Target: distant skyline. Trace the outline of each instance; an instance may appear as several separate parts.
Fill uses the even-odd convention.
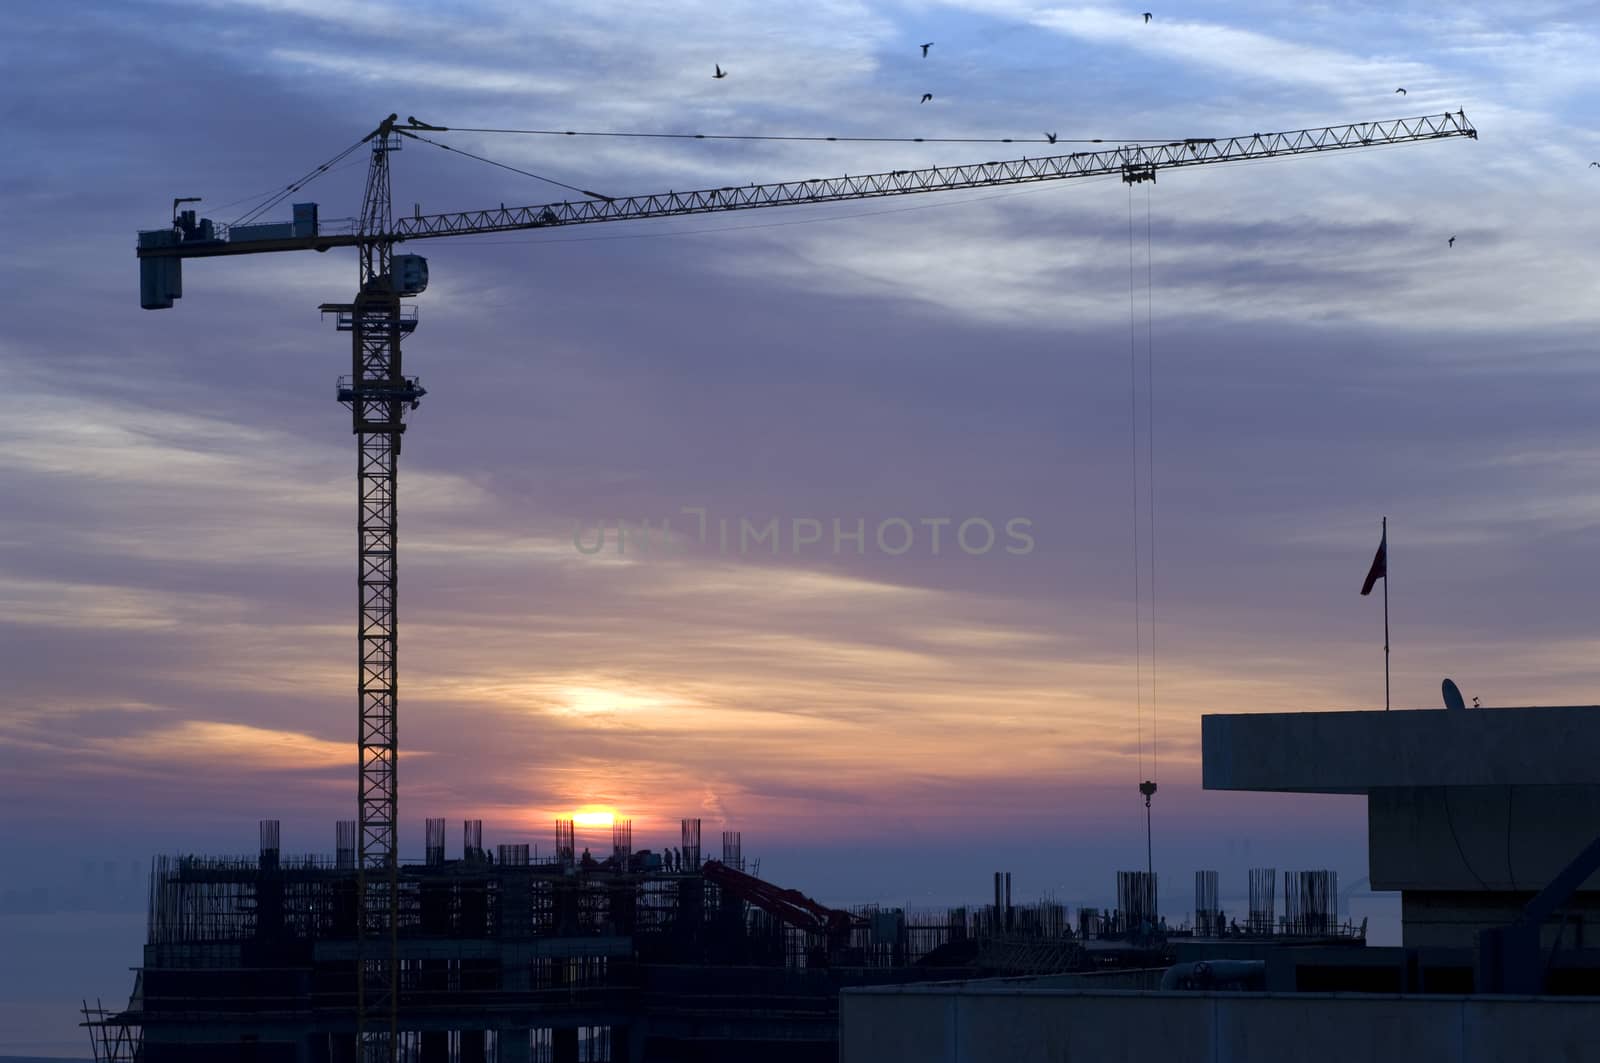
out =
[[[1200,791],[1201,713],[1383,707],[1382,604],[1357,594],[1388,515],[1395,708],[1436,708],[1445,675],[1486,706],[1596,702],[1597,401],[1593,237],[1600,4],[1184,4],[1144,24],[1141,4],[823,2],[797,14],[738,0],[595,11],[495,1],[420,12],[385,0],[173,0],[60,7],[24,1],[6,12],[5,315],[0,353],[0,899],[0,958],[45,941],[35,898],[60,915],[90,866],[181,850],[250,852],[257,818],[281,818],[287,850],[332,850],[333,820],[354,815],[354,456],[347,416],[333,398],[349,342],[315,308],[354,294],[351,253],[190,262],[174,310],[139,310],[134,231],[163,225],[175,196],[226,222],[399,112],[441,125],[652,132],[1069,139],[1223,136],[1465,109],[1481,138],[1164,173],[1153,187],[1102,180],[415,244],[433,275],[405,359],[430,390],[405,437],[401,502],[401,848],[420,854],[424,816],[483,817],[486,841],[550,845],[554,817],[591,807],[633,817],[637,845],[673,844],[679,816],[739,831],[766,875],[832,903],[982,900],[992,870],[1013,870],[1020,896],[1105,903],[1117,868],[1144,866],[1140,779],[1155,772],[1155,858],[1165,910],[1185,912],[1192,869],[1217,866],[1231,896],[1249,865],[1338,867],[1344,885],[1366,874],[1361,801]],[[449,143],[566,183],[619,195],[1070,151],[1061,145],[740,142],[458,134]],[[47,979],[0,960],[0,1055],[79,1036],[44,1002],[126,993],[137,956],[137,905],[119,885],[103,902],[121,929],[72,934]],[[393,163],[396,214],[554,201],[576,193],[409,142]],[[1155,483],[1154,654],[1135,669],[1132,469]],[[677,550],[584,553],[598,522],[670,519]],[[333,220],[358,211],[365,151],[297,193]],[[779,548],[721,550],[716,521],[782,528]],[[1130,449],[1130,408],[1142,417],[1152,381],[1154,454]],[[976,556],[952,538],[973,517],[993,526],[996,545]],[[917,535],[903,554],[875,538],[895,518]],[[833,521],[866,537],[834,554]]]

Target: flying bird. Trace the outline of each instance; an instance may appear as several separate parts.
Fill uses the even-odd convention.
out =
[[[1047,139],[1048,143],[1055,144],[1057,141],[1057,133],[1051,132],[1047,132],[1044,134]]]
[[[929,50],[932,46],[934,42],[928,42],[920,45],[922,57],[926,58]]]
[[[1457,238],[1453,235],[1447,240],[1447,246],[1452,247],[1456,239]]]
[[[920,102],[923,103],[930,102],[933,98],[933,94],[929,93],[926,93],[922,95]]]
[[[1591,161],[1590,166],[1592,167],[1600,167],[1600,162]]]
[[[727,72],[722,70],[719,64],[714,64],[715,68],[714,79],[721,79],[727,77]]]
[[[1151,12],[1143,12],[1143,19],[1146,24],[1150,23],[1152,21],[1153,15]]]
[[[1401,87],[1395,90],[1396,94],[1406,95],[1407,91],[1405,88]]]

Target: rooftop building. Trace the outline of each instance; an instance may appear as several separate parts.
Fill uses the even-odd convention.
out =
[[[1361,795],[1368,801],[1370,885],[1402,895],[1403,945],[1397,948],[1343,947],[1241,937],[1179,942],[1170,965],[1144,972],[956,981],[928,985],[846,989],[840,1007],[841,1063],[1040,1063],[1062,1059],[1158,1059],[1166,1063],[1267,1063],[1363,1059],[1429,1063],[1600,1058],[1593,1022],[1600,1008],[1600,767],[1600,708],[1457,709],[1445,710],[1214,715],[1202,719],[1203,781],[1206,789]]]
[[[1564,707],[1211,715],[1202,719],[1203,782],[1205,789],[1365,795],[1368,812],[1369,877],[1372,890],[1401,892],[1404,946],[1419,948],[1474,948],[1479,931],[1512,923],[1532,898],[1600,835],[1600,706]],[[1543,929],[1547,948],[1564,931],[1564,945],[1600,945],[1600,875],[1593,875],[1564,906],[1564,917]]]

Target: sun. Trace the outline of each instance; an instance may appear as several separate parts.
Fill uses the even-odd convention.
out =
[[[614,825],[616,817],[615,811],[608,808],[599,808],[591,806],[573,813],[572,818],[575,826],[582,828],[607,828]]]

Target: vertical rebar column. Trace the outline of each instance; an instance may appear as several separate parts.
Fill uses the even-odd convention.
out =
[[[1218,872],[1214,870],[1197,870],[1195,874],[1195,896],[1194,927],[1196,934],[1203,936],[1213,936],[1220,932],[1220,913],[1218,909]]]
[[[353,870],[356,866],[357,838],[357,820],[336,820],[336,834],[335,867],[340,870]]]
[[[284,928],[284,882],[281,872],[280,824],[277,819],[259,821],[259,854],[253,888],[255,897],[255,935],[259,938],[271,940],[280,937]]]
[[[1249,871],[1249,913],[1248,922],[1251,932],[1259,934],[1270,934],[1274,932],[1276,916],[1276,868],[1256,868]]]
[[[1331,932],[1337,921],[1336,873],[1330,870],[1309,870],[1305,871],[1284,872],[1284,888],[1286,923],[1288,932],[1309,935],[1319,935]]]
[[[576,858],[575,835],[575,819],[569,818],[558,818],[556,822],[556,858],[558,863],[564,866],[569,866],[575,863]]]
[[[425,822],[425,864],[430,867],[441,866],[445,860],[446,819],[429,817]]]
[[[278,868],[280,859],[280,820],[259,820],[259,866],[262,870]]]
[[[685,871],[696,872],[700,869],[701,830],[701,819],[697,817],[681,819],[681,840],[680,857]]]
[[[627,871],[632,853],[632,818],[614,820],[612,831],[613,858],[617,861],[619,870]]]

